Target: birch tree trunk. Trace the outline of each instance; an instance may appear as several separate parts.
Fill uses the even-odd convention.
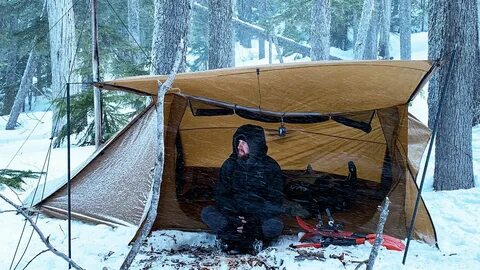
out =
[[[365,48],[366,43],[371,22],[374,4],[374,0],[364,0],[362,11],[357,34],[357,38],[355,42],[354,49],[354,59],[363,59]]]
[[[400,58],[403,60],[407,60],[411,59],[411,0],[400,0],[399,5],[400,30]]]
[[[233,66],[233,56],[232,52],[233,40],[232,13],[232,4],[231,0],[209,0],[208,5],[209,10],[208,23],[209,34],[208,47],[208,61],[209,69],[225,68]]]
[[[331,0],[315,0],[312,7],[311,16],[312,23],[310,40],[311,46],[311,58],[313,61],[324,60],[328,60],[330,51],[330,37],[331,15]]]
[[[9,118],[5,130],[11,130],[15,129],[17,121],[26,97],[32,85],[32,82],[34,70],[34,65],[35,67],[34,60],[35,56],[34,53],[34,49],[33,47],[29,54],[26,66],[22,77],[20,86],[15,99],[14,104],[11,110]],[[36,39],[35,37],[33,44],[35,44]]]
[[[434,180],[434,190],[468,189],[474,186],[472,156],[472,131],[471,127],[473,118],[472,103],[473,93],[478,81],[479,63],[478,32],[476,23],[471,23],[477,21],[476,6],[476,0],[463,0],[459,1],[439,0],[437,1],[429,1],[429,13],[430,17],[429,30],[429,52],[433,50],[439,50],[438,55],[445,59],[450,59],[449,55],[456,49],[456,56],[453,62],[451,74],[448,74],[448,63],[443,65],[437,73],[437,84],[430,84],[429,95],[435,94],[436,107],[440,110],[437,128]],[[440,92],[445,90],[443,104],[438,104],[438,96]],[[436,108],[429,108],[429,112],[436,111]],[[428,57],[438,56],[432,52]],[[435,104],[429,103],[429,107]],[[430,102],[434,99],[429,97]]]
[[[389,51],[390,42],[389,35],[390,35],[391,13],[391,0],[379,0],[383,2],[383,8],[381,11],[381,25],[379,43],[379,55],[384,59],[389,59],[390,57],[390,49]]]
[[[153,74],[167,74],[172,70],[173,62],[167,59],[175,59],[181,37],[186,36],[188,28],[191,6],[191,0],[154,0],[154,27],[152,41],[152,49],[151,53],[152,57],[152,65],[150,73]],[[185,53],[179,68],[179,72],[185,71]]]
[[[80,78],[74,72],[75,56],[77,44],[75,30],[75,24],[72,0],[47,0],[47,6],[48,18],[50,30],[50,55],[51,61],[52,83],[51,88],[53,100],[54,99],[63,97],[66,87],[66,82],[79,82]],[[65,123],[65,121],[55,121],[58,117],[58,112],[55,108],[52,126],[52,131],[55,135]],[[76,94],[79,88],[72,84],[71,94]]]

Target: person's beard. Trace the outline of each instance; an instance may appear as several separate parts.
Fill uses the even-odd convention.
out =
[[[249,156],[249,154],[244,154],[242,155],[238,154],[238,158],[241,160],[247,160]]]

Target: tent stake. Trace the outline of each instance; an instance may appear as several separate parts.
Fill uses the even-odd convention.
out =
[[[441,106],[443,102],[451,74],[452,67],[456,52],[455,48],[451,56],[446,81],[440,94],[440,98],[437,111],[431,138],[429,143],[427,155],[422,175],[420,186],[418,192],[414,209],[407,236],[407,242],[402,262],[403,265],[405,265],[412,234],[417,212],[422,190],[430,157],[434,140],[436,136],[439,117],[440,119]]]
[[[71,182],[70,167],[71,163],[70,140],[71,129],[70,114],[70,83],[67,83],[67,87],[66,91],[67,99],[66,101],[67,105],[67,141],[67,179],[68,201],[68,253],[68,257],[71,261]],[[69,268],[70,270],[72,266],[70,262],[69,261]]]

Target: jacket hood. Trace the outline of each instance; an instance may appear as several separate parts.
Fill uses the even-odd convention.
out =
[[[249,147],[249,157],[252,157],[260,159],[267,155],[268,148],[266,144],[265,134],[263,128],[255,125],[247,124],[239,127],[233,136],[232,142],[233,150],[232,155],[237,158],[237,147],[240,139],[246,141]]]

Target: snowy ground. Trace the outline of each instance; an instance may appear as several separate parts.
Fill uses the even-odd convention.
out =
[[[430,212],[437,230],[440,250],[423,243],[412,241],[406,266],[401,265],[403,253],[381,249],[375,265],[375,269],[477,269],[480,265],[480,225],[480,212],[477,208],[480,204],[480,125],[473,129],[473,151],[476,189],[441,192],[434,192],[432,186],[433,163],[429,164],[424,192],[424,199]],[[297,251],[288,248],[289,244],[296,241],[295,236],[281,237],[272,247],[265,250],[256,257],[250,256],[237,257],[220,254],[214,250],[214,237],[206,233],[191,233],[176,231],[157,231],[150,237],[131,269],[286,269],[355,269],[357,262],[368,258],[372,245],[368,244],[351,247],[329,247],[324,250],[326,261],[310,260],[296,261]],[[4,131],[6,117],[0,117],[0,168],[41,170],[43,165],[49,144],[51,113],[38,112],[20,115],[21,126],[16,131]],[[72,258],[86,269],[118,269],[129,249],[127,245],[136,229],[121,227],[114,229],[104,225],[93,225],[75,221],[72,225]],[[20,234],[25,223],[22,217],[11,212],[1,212],[12,209],[8,204],[0,200],[0,269],[9,269],[15,252]],[[67,226],[66,221],[39,216],[38,225],[46,235],[50,235],[50,242],[62,252],[67,253]],[[49,252],[40,255],[29,265],[27,269],[64,269],[68,266],[63,260]],[[66,148],[53,150],[47,182],[64,175],[66,168]],[[32,258],[46,248],[34,232],[30,245],[17,268],[22,270]],[[413,58],[426,59],[426,33],[412,35]],[[77,166],[93,152],[93,147],[73,147],[72,152],[73,167]],[[423,121],[427,120],[425,94],[418,96],[410,109]],[[237,63],[256,64],[262,62],[255,59],[254,50],[241,50],[237,57]],[[32,229],[27,224],[24,238],[18,249],[16,259],[11,268],[15,267],[26,245]],[[17,192],[22,201],[36,185],[36,180],[27,180],[24,192]],[[20,203],[17,197],[10,189],[2,188],[0,192],[15,202]],[[392,37],[392,49],[394,57],[398,51],[398,38]],[[347,58],[351,53],[332,48],[337,54]],[[343,254],[345,265],[337,258]],[[293,61],[293,56],[285,61]]]

